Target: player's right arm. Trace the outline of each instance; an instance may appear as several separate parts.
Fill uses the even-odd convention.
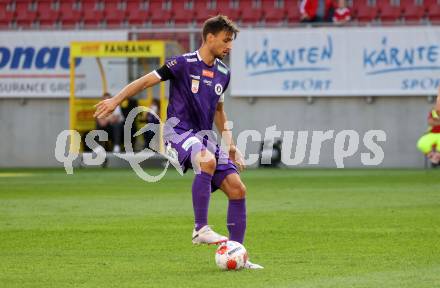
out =
[[[132,82],[123,88],[118,94],[111,98],[100,101],[99,103],[95,105],[97,111],[94,113],[94,117],[101,119],[106,117],[112,113],[120,103],[126,99],[135,95],[141,91],[145,89],[153,86],[159,83],[162,80],[156,75],[158,74],[154,71],[148,74],[143,76]]]
[[[177,56],[179,57],[170,58],[163,66],[156,70],[134,81],[126,86],[115,96],[109,99],[104,100],[95,105],[96,111],[93,116],[99,119],[100,118],[104,118],[114,111],[119,104],[126,99],[135,95],[141,91],[145,89],[153,86],[159,83],[159,82],[169,80],[177,77],[182,70],[186,61],[183,56]]]

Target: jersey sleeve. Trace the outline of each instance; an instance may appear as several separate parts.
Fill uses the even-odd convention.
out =
[[[220,96],[219,100],[217,101],[220,103],[224,103],[224,100],[225,96],[223,92]]]
[[[167,59],[167,60],[163,66],[156,70],[154,72],[157,77],[163,81],[169,80],[171,79],[178,78],[181,74],[184,69],[185,62],[186,62],[183,56],[177,56],[179,57],[174,57]]]
[[[223,92],[220,96],[219,100],[217,101],[220,103],[224,103],[225,96],[225,92],[227,89],[229,85],[230,79],[230,71],[228,71],[227,80],[227,81],[223,90]]]

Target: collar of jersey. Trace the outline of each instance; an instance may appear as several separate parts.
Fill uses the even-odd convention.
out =
[[[196,50],[196,54],[199,61],[203,63],[206,67],[210,68],[214,68],[216,60],[216,58],[213,65],[211,66],[210,66],[204,62],[200,55],[198,50]]]

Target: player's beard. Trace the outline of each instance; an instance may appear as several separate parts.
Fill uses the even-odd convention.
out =
[[[223,50],[222,50],[219,52],[218,52],[213,49],[214,50],[212,54],[213,54],[216,59],[222,60],[224,57]]]
[[[216,58],[220,59],[218,60],[222,60],[229,54],[227,53],[223,53],[223,51],[217,55],[216,54]]]
[[[224,58],[223,53],[217,53],[213,55],[215,56],[214,57],[220,60],[222,60]]]

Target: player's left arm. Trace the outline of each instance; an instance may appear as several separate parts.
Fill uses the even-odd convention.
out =
[[[439,113],[440,115],[440,88],[439,86],[438,91],[436,103],[435,110],[436,108],[437,113]]]
[[[223,102],[218,102],[217,105],[214,120],[216,127],[220,133],[224,142],[229,150],[229,158],[236,164],[241,172],[245,167],[244,159],[240,151],[236,147],[233,140],[232,133],[230,129],[227,125],[227,121],[228,122],[226,113],[224,110],[224,106]]]

